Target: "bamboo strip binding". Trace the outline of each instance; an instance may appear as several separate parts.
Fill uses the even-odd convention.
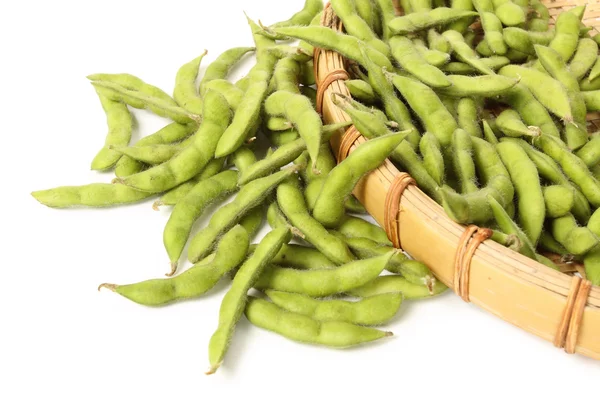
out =
[[[379,224],[383,226],[396,247],[400,246],[415,258],[427,264],[441,281],[453,289],[467,302],[472,302],[513,324],[561,347],[568,353],[577,353],[600,360],[600,288],[592,286],[589,282],[562,274],[486,239],[491,235],[491,231],[475,227],[468,229],[450,220],[440,206],[418,189],[408,174],[401,172],[387,159],[383,165],[363,178],[355,188],[354,194]],[[339,70],[345,70],[345,60],[337,53],[320,49],[315,51],[314,66],[320,101],[319,109],[326,123],[349,121],[349,117],[330,100],[333,93],[350,94],[342,80],[348,79]],[[343,134],[334,135],[330,141],[339,163],[366,139],[349,129]],[[322,24],[341,31],[341,25],[328,5],[323,15]],[[564,7],[566,2],[555,2],[550,8]],[[595,0],[592,8],[600,12],[599,1]],[[585,23],[591,21],[587,12]],[[594,19],[597,26],[600,22]]]

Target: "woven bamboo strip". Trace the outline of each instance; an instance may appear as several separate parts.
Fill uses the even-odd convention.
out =
[[[471,302],[509,322],[550,342],[554,342],[563,323],[573,279],[578,279],[548,268],[489,240],[481,244],[474,253],[470,268],[468,296]],[[465,228],[449,219],[441,207],[415,186],[410,184],[404,191],[400,202],[399,223],[400,229],[399,238],[405,250],[416,259],[428,264],[439,279],[453,289],[454,283],[454,260],[458,245]],[[385,226],[384,214],[386,197],[391,184],[400,171],[387,159],[379,168],[361,179],[354,191],[355,195],[379,224]],[[600,287],[593,287],[589,293],[577,337],[569,339],[576,342],[574,352],[600,360]],[[342,80],[335,80],[326,88],[320,88],[324,93],[322,115],[326,123],[349,121],[349,117],[331,101],[332,93],[350,94]],[[339,54],[329,51],[320,51],[315,61],[317,83],[322,82],[330,72],[345,68],[344,60]],[[550,3],[551,10],[563,10],[579,3],[562,1]],[[334,154],[338,154],[342,135],[335,135],[331,141]],[[350,148],[350,152],[367,140],[361,135]],[[598,10],[599,3],[595,2],[588,8]],[[600,26],[600,22],[593,18],[593,27]],[[326,19],[335,22],[330,14]]]

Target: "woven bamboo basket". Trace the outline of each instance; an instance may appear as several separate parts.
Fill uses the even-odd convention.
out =
[[[577,353],[600,361],[600,288],[579,276],[558,272],[487,239],[489,231],[475,226],[464,227],[449,219],[442,208],[419,189],[409,175],[399,170],[387,159],[380,167],[363,178],[355,188],[354,194],[376,221],[385,229],[395,246],[403,249],[414,258],[427,264],[438,278],[466,301],[471,302],[507,321],[554,344],[571,354]],[[314,63],[318,94],[318,107],[326,123],[349,121],[349,117],[330,100],[333,93],[350,94],[343,81],[349,78],[346,60],[335,52],[316,49]],[[600,26],[600,0],[546,1],[553,19],[562,11],[581,4],[588,4],[583,22],[597,31]],[[366,140],[351,126],[344,134],[335,135],[331,140],[331,146],[339,162]],[[328,5],[323,15],[322,24],[337,30],[343,30],[342,24]],[[588,115],[590,130],[598,130],[600,126],[600,114]],[[402,11],[397,7],[398,15]]]

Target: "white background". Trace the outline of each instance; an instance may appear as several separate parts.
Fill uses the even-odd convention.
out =
[[[214,376],[206,377],[208,340],[216,325],[219,304],[226,287],[223,283],[204,298],[157,309],[141,307],[110,292],[95,291],[100,282],[128,283],[160,276],[169,268],[161,237],[169,211],[154,212],[149,201],[137,205],[104,210],[55,210],[39,205],[28,193],[56,186],[110,181],[113,175],[91,172],[88,164],[105,139],[105,117],[86,75],[98,72],[129,72],[170,92],[178,67],[208,48],[204,66],[226,48],[253,44],[242,11],[268,24],[286,18],[301,6],[303,0],[285,1],[71,1],[4,1],[0,7],[1,60],[0,64],[2,211],[0,265],[0,399],[186,399],[246,397],[279,398],[444,398],[532,398],[563,399],[597,395],[600,364],[579,356],[569,356],[549,344],[484,312],[449,293],[434,300],[407,304],[390,325],[395,337],[358,349],[339,351],[298,344],[251,326],[242,318],[223,368]],[[136,110],[139,123],[134,139],[154,131],[167,122]]]

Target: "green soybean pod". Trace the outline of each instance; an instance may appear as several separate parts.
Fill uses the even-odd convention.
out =
[[[232,110],[236,111],[240,104],[244,96],[245,91],[228,81],[224,79],[216,79],[210,81],[205,84],[205,93],[210,90],[216,91],[224,97]]]
[[[565,216],[554,219],[551,223],[551,231],[554,238],[570,253],[576,255],[581,255],[585,254],[594,248],[599,244],[599,238],[587,227],[582,227],[578,226],[576,221],[572,214],[568,214]]]
[[[543,192],[547,217],[552,218],[558,218],[564,216],[570,212],[574,204],[574,194],[572,188],[568,186],[556,185],[552,185],[543,187]]]
[[[271,192],[282,182],[294,174],[298,168],[293,166],[266,177],[255,180],[241,188],[233,201],[222,207],[213,214],[208,225],[195,236],[191,240],[188,250],[188,259],[193,262],[200,260],[210,252],[221,234],[235,224],[249,212],[254,208],[261,204]]]
[[[346,237],[354,238],[357,237],[367,238],[379,244],[384,245],[391,246],[392,244],[388,238],[386,233],[382,228],[367,221],[361,218],[350,216],[344,216],[336,228],[336,230]]]
[[[384,67],[390,69],[394,68],[393,67],[387,56],[351,35],[343,34],[326,27],[320,26],[314,26],[298,27],[295,26],[291,27],[273,28],[274,32],[305,41],[317,47],[338,52],[343,56],[355,61],[363,65],[367,61],[360,52],[360,46],[365,46],[368,57],[380,68]]]
[[[314,109],[309,99],[300,94],[296,94],[284,91],[277,91],[269,96],[265,102],[264,107],[268,114],[275,115],[283,115],[292,123],[305,143],[312,162],[312,168],[316,170],[316,163],[321,144],[321,137],[323,127],[321,117]]]
[[[600,207],[600,183],[591,173],[583,161],[574,154],[569,151],[566,147],[559,139],[543,135],[534,142],[535,146],[539,148],[556,162],[560,165],[566,176],[575,184],[579,187],[590,203],[595,207]]]
[[[323,5],[322,1],[318,0],[305,0],[303,8],[290,17],[288,20],[282,21],[271,25],[271,27],[280,27],[289,26],[308,25],[313,20],[315,16],[319,14],[323,9]]]
[[[195,114],[201,115],[203,108],[203,104],[202,99],[198,93],[196,84],[196,80],[198,76],[200,65],[202,60],[207,53],[205,49],[204,51],[200,56],[185,64],[178,70],[176,77],[173,97],[178,104],[183,108]]]
[[[476,182],[476,176],[475,165],[472,156],[473,150],[471,136],[462,129],[457,129],[454,133],[452,139],[452,145],[451,149],[454,172],[459,181],[461,193],[467,194],[479,191]]]
[[[528,238],[535,244],[539,239],[543,226],[546,215],[545,198],[540,183],[540,178],[535,165],[530,159],[525,151],[517,144],[513,142],[502,142],[495,146],[499,154],[511,177],[517,196],[519,215],[519,222]]]
[[[49,207],[56,208],[87,207],[107,207],[138,202],[147,198],[153,195],[153,193],[139,191],[124,185],[118,184],[95,183],[81,186],[64,186],[51,189],[35,191],[30,194],[39,202]]]
[[[482,122],[484,139],[490,143],[490,144],[494,145],[498,143],[498,140],[496,135],[490,124],[491,123],[484,119]]]
[[[91,166],[91,170],[106,170],[112,168],[121,158],[122,154],[114,150],[110,149],[110,145],[119,145],[124,146],[128,145],[132,134],[133,119],[126,105],[120,102],[111,100],[103,95],[99,94],[99,98],[102,106],[106,114],[108,130],[103,148],[98,152],[92,161]]]
[[[482,137],[483,135],[481,128],[479,125],[480,115],[479,117],[480,109],[479,111],[480,101],[467,97],[459,100],[457,107],[458,124],[460,128],[467,132],[469,135],[477,137]]]
[[[380,325],[388,321],[395,316],[401,305],[403,298],[402,293],[387,293],[365,298],[355,302],[343,300],[318,300],[304,295],[271,290],[267,290],[266,293],[273,303],[288,311],[304,315],[320,321],[340,321],[360,325]]]
[[[445,167],[441,145],[435,136],[429,132],[425,132],[423,135],[419,145],[420,152],[423,159],[423,165],[429,174],[436,182],[440,186],[444,183]]]
[[[575,154],[590,168],[600,163],[600,136],[594,136],[582,147]]]
[[[444,149],[450,144],[453,132],[458,128],[455,120],[434,91],[422,83],[413,79],[394,74],[388,74],[388,77],[396,88],[406,100],[415,113],[423,123],[425,129],[435,135]]]
[[[424,11],[412,13],[395,18],[387,24],[391,32],[396,35],[403,35],[438,26],[449,24],[455,21],[463,19],[478,16],[475,12],[448,8],[446,7],[441,7],[428,11]]]
[[[489,97],[494,97],[506,93],[517,84],[520,80],[497,75],[471,76],[451,75],[447,77],[453,85],[446,88],[439,88],[435,90],[439,93],[449,96],[464,98],[472,96]]]
[[[337,264],[344,264],[355,259],[343,240],[340,239],[331,234],[316,220],[309,213],[304,198],[303,194],[299,188],[292,184],[286,182],[277,188],[277,201],[280,209],[294,227],[300,231],[303,235],[305,240],[314,246],[328,258]]]
[[[591,82],[593,81],[600,76],[600,57],[596,57],[596,59],[586,80],[587,82]]]
[[[535,138],[541,134],[539,127],[530,126],[526,126],[522,121],[518,113],[511,109],[506,109],[500,113],[496,119],[496,125],[503,134],[510,137],[530,137]]]
[[[376,278],[382,272],[395,251],[391,251],[381,256],[363,260],[359,260],[348,263],[333,269],[300,270],[271,266],[265,270],[254,286],[260,290],[269,289],[287,292],[303,294],[312,297],[325,297],[345,292],[364,285]]]
[[[591,213],[590,206],[586,198],[579,188],[575,187],[564,174],[558,164],[550,157],[534,148],[526,142],[521,140],[502,138],[503,141],[510,140],[518,144],[523,148],[538,170],[539,175],[544,179],[554,184],[559,185],[570,186],[574,194],[574,200],[573,213],[580,222],[585,223],[589,220]]]
[[[446,87],[451,85],[450,81],[441,70],[427,63],[416,49],[413,43],[409,38],[402,36],[394,36],[389,41],[393,57],[401,67],[413,75],[418,79],[429,86],[434,87]]]
[[[327,227],[335,227],[340,223],[344,213],[344,201],[350,194],[361,177],[381,165],[394,149],[406,138],[408,134],[391,134],[368,141],[359,146],[344,160],[335,167],[327,176],[321,192],[315,203],[313,217]]]
[[[582,79],[593,66],[598,56],[598,45],[594,40],[587,38],[582,38],[579,42],[573,58],[569,64],[569,68],[574,77],[578,80]]]
[[[508,213],[504,207],[491,196],[487,197],[496,223],[503,233],[510,235],[515,235],[521,243],[520,253],[532,259],[536,259],[536,255],[534,246],[527,235],[521,230]]]
[[[337,267],[337,265],[318,250],[314,248],[295,244],[289,244],[281,246],[282,247],[278,254],[273,258],[272,263],[286,267],[305,270],[320,269],[332,269]]]
[[[488,44],[493,54],[502,55],[506,54],[507,50],[507,47],[503,37],[503,30],[502,23],[498,17],[492,12],[480,12],[481,21],[485,36],[485,40]]]
[[[569,254],[567,250],[561,244],[557,242],[547,230],[545,230],[540,237],[540,242],[539,240],[538,246],[543,249],[562,256],[566,258],[572,258],[574,255]]]
[[[510,0],[492,0],[494,8],[494,12],[504,25],[509,26],[515,26],[520,25],[526,22],[526,17],[525,13],[522,8],[517,5]]]
[[[436,29],[430,28],[427,32],[427,39],[428,45],[430,49],[440,51],[448,54],[452,51],[449,43],[446,38],[441,35]]]
[[[270,84],[270,91],[280,90],[298,94],[300,93],[298,80],[300,73],[300,63],[290,56],[282,57],[276,64]],[[312,53],[310,57],[312,59]]]
[[[372,104],[376,102],[377,98],[374,93],[373,89],[369,83],[359,79],[354,79],[345,81],[346,86],[350,92],[351,96],[356,99],[366,104]]]
[[[127,104],[135,108],[144,109],[148,109],[157,115],[164,117],[183,124],[194,122],[201,123],[201,117],[186,110],[161,98],[152,96],[140,91],[128,89],[125,87],[111,82],[101,81],[93,81],[92,83],[98,94],[106,97],[111,100]]]
[[[453,22],[448,25],[448,29],[454,30],[464,34],[469,26],[473,23],[474,17],[469,18],[464,18],[457,20]],[[451,9],[457,10],[468,11],[473,11],[474,9],[473,4],[471,0],[451,0]]]
[[[153,210],[158,210],[160,206],[167,205],[175,205],[182,199],[200,182],[205,179],[207,179],[219,173],[223,169],[224,163],[224,159],[212,159],[201,173],[187,181],[169,190],[157,201],[153,205]]]
[[[543,134],[549,135],[559,138],[560,134],[552,118],[544,106],[538,101],[527,87],[521,83],[518,83],[500,97],[500,101],[509,105],[516,111],[517,111],[525,123],[530,126],[536,126],[540,128]]]
[[[409,130],[408,140],[413,148],[417,148],[420,136],[415,126],[413,125],[409,111],[402,101],[398,99],[394,91],[394,87],[384,72],[386,71],[367,58],[363,65],[367,69],[370,83],[373,88],[380,97],[383,103],[385,112],[390,119],[398,123],[400,129]],[[367,54],[364,47],[361,47],[360,51],[366,58]]]
[[[584,256],[584,262],[586,277],[593,285],[600,285],[600,249],[596,249],[591,251]]]
[[[214,153],[218,142],[230,121],[230,109],[224,97],[213,91],[209,91],[205,97],[204,102],[203,122],[194,136],[193,142],[169,161],[139,173],[123,178],[118,178],[118,182],[122,183],[140,190],[151,192],[161,192],[172,188],[190,179],[202,171],[211,159],[216,158]]]
[[[193,138],[189,138],[181,142],[173,144],[158,144],[143,146],[109,146],[109,149],[132,158],[134,160],[150,165],[157,165],[165,162],[169,160],[180,151],[189,145]]]
[[[409,0],[411,11],[411,12],[430,11],[432,8],[432,1],[430,0]]]
[[[414,284],[409,282],[403,277],[396,275],[385,275],[376,278],[370,282],[358,288],[345,292],[349,295],[364,298],[386,293],[394,293],[401,292],[405,300],[413,300],[429,298],[439,295],[447,290],[447,286],[440,282],[435,287],[432,293],[426,286]]]
[[[198,297],[207,292],[228,272],[242,263],[246,256],[249,243],[249,235],[242,226],[237,225],[224,235],[219,244],[212,260],[207,263],[198,263],[178,276],[167,279],[154,279],[126,285],[103,284],[97,289],[107,288],[136,303],[149,306],[160,306],[178,300]]]
[[[207,374],[213,374],[221,366],[233,335],[235,327],[245,308],[248,296],[247,291],[252,288],[264,269],[279,251],[282,245],[288,242],[291,236],[288,228],[278,228],[268,233],[262,240],[254,252],[242,265],[236,274],[231,287],[224,297],[220,307],[218,327],[212,336],[209,343],[209,358],[210,368]]]
[[[554,30],[550,30],[543,32],[526,31],[525,29],[514,27],[503,28],[503,39],[510,48],[516,51],[530,55],[536,55],[535,45],[541,45],[546,46],[550,44],[555,34]]]
[[[573,121],[573,117],[570,102],[565,89],[558,81],[547,75],[539,71],[515,65],[509,65],[502,68],[499,72],[500,75],[516,78],[520,78],[520,82],[524,84],[543,105],[551,112],[563,120],[565,124]]]
[[[200,182],[182,199],[176,204],[165,227],[163,234],[163,241],[171,262],[171,272],[168,276],[173,275],[176,271],[179,259],[187,242],[194,223],[202,214],[207,207],[231,193],[237,190],[237,180],[238,176],[236,171],[228,170]]]
[[[426,45],[424,41],[419,38],[414,38],[413,43],[415,48],[420,54],[423,59],[429,64],[435,67],[440,68],[448,63],[451,59],[449,54],[437,50],[429,49]]]
[[[386,332],[371,328],[338,321],[319,321],[303,315],[286,311],[272,303],[262,299],[250,297],[248,304],[245,310],[245,315],[252,324],[262,328],[279,334],[285,337],[298,342],[322,345],[335,348],[345,348],[369,342],[394,335],[390,332]]]
[[[199,86],[200,95],[203,97],[208,89],[207,84],[211,81],[221,79],[225,79],[232,68],[247,54],[255,50],[255,47],[235,47],[227,50],[221,53],[206,69]]]
[[[368,44],[388,57],[390,52],[388,45],[380,39],[378,38],[369,25],[367,21],[363,20],[357,13],[356,4],[353,0],[332,0],[330,3],[333,10],[340,19],[344,25],[344,30],[349,34]]]
[[[489,195],[495,198],[501,205],[505,207],[512,203],[514,196],[514,188],[508,172],[494,146],[479,138],[471,137],[473,149],[474,161],[480,178],[484,187],[476,192],[463,195],[458,194],[444,187],[440,190],[444,209],[451,218],[457,222],[465,224],[470,223],[484,223],[493,218],[492,210],[487,199]]]
[[[577,14],[578,12],[577,7],[559,14],[555,24],[556,30],[555,36],[548,46],[557,51],[562,57],[565,62],[569,61],[576,50],[579,40],[580,18]]]
[[[591,112],[596,111],[600,111],[600,90],[595,90],[591,91],[585,91],[581,93],[582,96],[586,106],[587,110]]]
[[[422,263],[414,260],[410,260],[407,256],[400,252],[398,252],[392,256],[386,267],[386,271],[401,275],[411,283],[428,287],[433,294],[437,281],[430,269]],[[344,240],[353,252],[360,259],[367,259],[385,254],[393,249],[391,246],[383,245],[366,238],[358,237],[344,237]]]
[[[101,82],[113,84],[132,91],[138,92],[153,98],[156,98],[169,105],[173,106],[177,106],[177,104],[171,96],[159,88],[145,82],[139,78],[133,75],[124,73],[112,74],[98,73],[87,76],[87,79],[93,82]],[[136,108],[145,108],[145,105],[137,103],[140,107],[132,106]],[[137,102],[133,99],[135,104]]]
[[[452,30],[444,31],[443,35],[449,42],[454,52],[455,57],[460,61],[467,63],[473,67],[482,74],[488,74],[493,75],[495,72],[482,62],[474,50],[465,42],[463,37],[459,32]]]

